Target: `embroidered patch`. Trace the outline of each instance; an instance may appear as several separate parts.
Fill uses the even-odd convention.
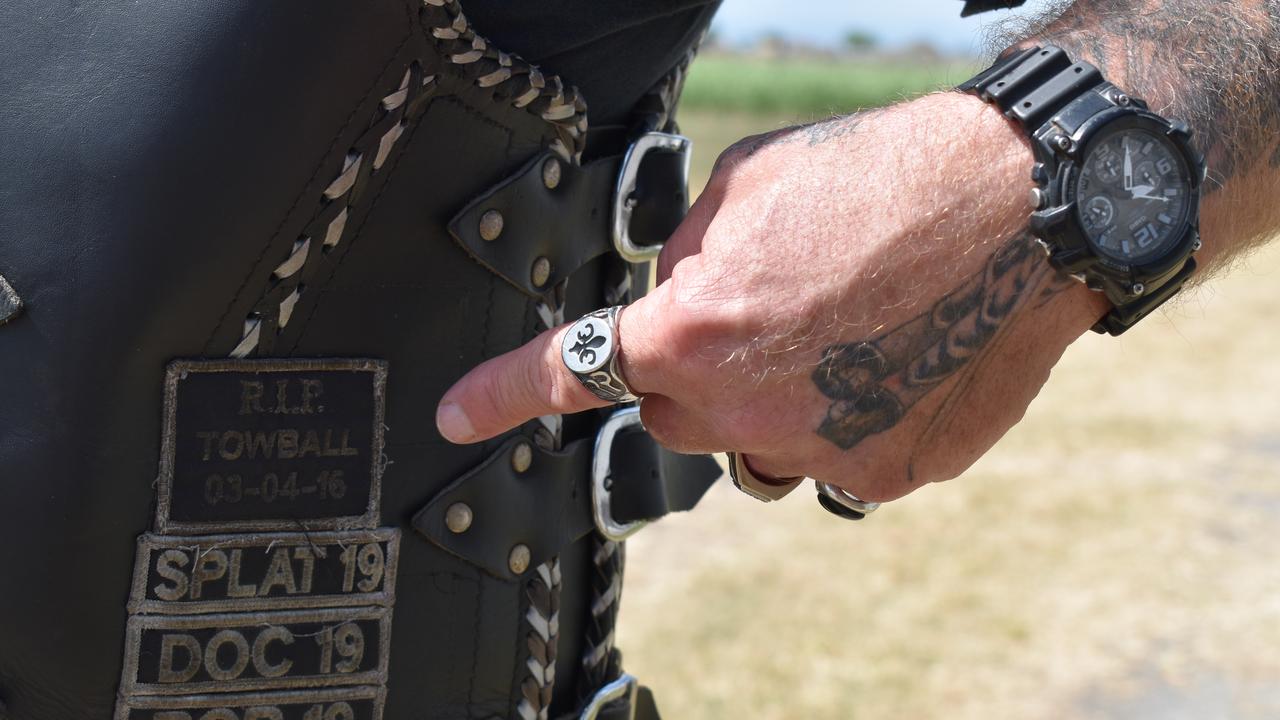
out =
[[[165,386],[164,430],[158,494],[156,530],[161,533],[195,533],[213,530],[263,530],[373,528],[378,524],[386,375],[386,363],[372,360],[219,360],[215,361],[176,361],[169,366]]]
[[[197,536],[161,536],[149,534],[139,537],[130,612],[175,614],[367,605],[393,606],[400,530],[382,529],[373,531],[321,532],[302,534],[278,534]]]
[[[326,610],[179,616],[134,615],[128,623],[122,695],[161,695],[365,684],[385,685],[389,655],[390,610],[385,608],[339,608]]]
[[[166,697],[139,697],[119,705],[114,720],[376,720],[381,717],[385,694],[382,688],[365,686],[361,687],[302,691],[284,691],[268,693]]]

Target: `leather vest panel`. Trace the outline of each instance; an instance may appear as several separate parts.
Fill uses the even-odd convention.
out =
[[[384,718],[513,717],[528,699],[529,612],[538,608],[539,568],[529,568],[518,583],[495,577],[413,532],[411,520],[442,488],[480,464],[517,434],[546,444],[539,422],[487,443],[459,448],[435,432],[433,410],[447,386],[479,361],[518,346],[547,327],[548,310],[573,317],[599,307],[624,266],[610,255],[573,269],[566,294],[529,295],[473,260],[446,230],[452,218],[473,199],[549,148],[573,163],[585,140],[585,108],[572,90],[475,40],[453,2],[319,0],[95,3],[57,12],[34,0],[16,0],[0,10],[0,168],[0,272],[23,300],[24,310],[0,329],[0,693],[11,720],[112,718],[131,653],[180,668],[177,640],[152,639],[136,626],[190,626],[190,616],[148,615],[168,601],[141,604],[133,582],[137,559],[154,572],[145,534],[159,549],[183,547],[157,524],[157,465],[162,455],[166,369],[175,358],[367,358],[386,368],[384,438],[376,528],[334,530],[376,545],[391,536],[359,534],[399,527],[393,609],[374,607],[351,621],[373,654],[380,621],[389,633],[389,667],[349,698],[339,689],[270,696],[284,718],[347,701],[361,718],[385,701]],[[581,701],[578,679],[590,621],[594,541],[584,538],[562,551],[555,565],[559,630],[555,706],[568,711]],[[202,659],[214,677],[234,674],[238,642],[251,643],[257,609],[216,621],[229,630]],[[347,627],[296,618],[289,627],[331,638],[295,658],[330,668],[355,648],[325,635]],[[283,630],[254,650],[264,692],[277,692],[282,649],[303,647]],[[590,437],[600,420],[587,416],[564,420],[563,443]],[[132,717],[161,718],[171,699],[147,696]],[[268,533],[310,532],[300,521],[274,524]],[[273,541],[305,554],[304,540],[273,536]],[[343,453],[340,441],[325,437],[322,452]],[[248,540],[233,528],[228,549]],[[288,619],[311,611],[270,609]]]

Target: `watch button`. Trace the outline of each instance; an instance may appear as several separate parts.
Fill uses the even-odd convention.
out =
[[[1029,193],[1029,201],[1033,209],[1039,210],[1044,207],[1046,198],[1045,192],[1039,188],[1032,188]]]

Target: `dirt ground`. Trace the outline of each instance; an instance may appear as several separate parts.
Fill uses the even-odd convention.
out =
[[[763,506],[722,484],[693,512],[650,527],[630,541],[619,643],[628,669],[655,690],[665,717],[684,719],[1019,718],[1163,720],[1280,717],[1280,482],[1280,334],[1276,330],[1279,247],[1255,255],[1233,274],[1187,294],[1180,304],[1117,340],[1089,335],[1072,347],[1024,421],[963,477],[886,506],[863,523],[847,523],[823,512],[806,489],[773,506]],[[701,169],[740,127],[720,120],[721,135],[705,131]],[[699,120],[685,124],[699,138]]]

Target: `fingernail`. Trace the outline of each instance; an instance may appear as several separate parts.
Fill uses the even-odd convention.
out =
[[[469,418],[460,406],[454,403],[446,403],[439,406],[436,418],[438,430],[450,442],[462,444],[471,442],[476,434]]]

